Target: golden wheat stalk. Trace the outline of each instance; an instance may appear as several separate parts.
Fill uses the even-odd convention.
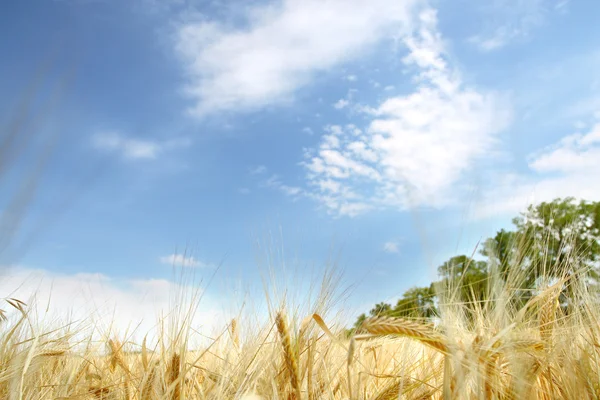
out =
[[[74,371],[75,373],[69,376],[68,385],[75,386],[77,386],[80,380],[81,380],[85,375],[87,379],[90,363],[88,360],[84,359],[80,364],[78,368]]]
[[[349,399],[351,400],[353,399],[352,380],[352,371],[351,369],[354,358],[354,355],[356,347],[356,341],[354,337],[350,338],[350,342],[347,355],[347,373],[348,387]]]
[[[597,378],[599,374],[598,365],[594,360],[590,360],[590,354],[584,354],[577,362],[577,368],[580,373],[581,378],[590,398],[600,398],[600,383]]]
[[[112,398],[111,396],[112,392],[111,392],[110,388],[106,387],[96,386],[90,386],[88,390],[88,393],[94,396],[95,399],[107,399]]]
[[[556,322],[556,314],[560,307],[559,298],[560,292],[554,289],[540,306],[538,312],[540,335],[545,346],[548,347],[551,342],[552,333]]]
[[[450,355],[446,354],[444,357],[443,381],[442,385],[443,397],[444,400],[449,400],[453,399],[456,389],[456,378],[454,374],[454,369],[452,365],[452,360]]]
[[[67,351],[66,349],[45,349],[47,350],[42,350],[36,354],[36,357],[56,357],[64,355]]]
[[[233,318],[231,322],[229,327],[230,329],[230,334],[235,348],[239,350],[239,345],[240,341],[239,336],[238,326],[237,322],[235,318]]]
[[[315,340],[311,337],[308,342],[307,357],[307,382],[308,400],[314,400],[313,385],[313,372],[314,356]]]
[[[141,354],[142,366],[145,372],[146,370],[147,372],[149,366],[148,361],[147,340],[147,334],[142,341]]]
[[[170,385],[174,386],[171,395],[171,400],[179,400],[182,398],[181,395],[182,382],[180,378],[181,366],[181,358],[179,354],[175,352],[173,355],[169,364],[167,373],[168,379]]]
[[[145,382],[142,382],[141,396],[141,400],[153,400],[155,396],[154,395],[154,384],[156,372],[158,365],[158,360],[154,365],[150,367],[150,372],[145,376]]]
[[[284,316],[282,312],[277,314],[275,319],[276,325],[282,344],[285,364],[289,374],[291,383],[293,389],[297,400],[301,399],[300,381],[297,355],[292,346],[291,336]]]
[[[129,375],[130,371],[125,362],[122,355],[122,345],[120,342],[110,339],[108,342],[111,353],[110,358],[110,367],[111,371],[115,370],[116,366],[119,366],[125,372]]]
[[[395,381],[387,385],[381,392],[377,393],[379,394],[375,397],[375,400],[389,400],[398,399],[400,395],[400,389],[401,391],[400,385],[401,387],[400,382],[395,382]]]
[[[129,381],[128,377],[124,377],[124,400],[130,400],[131,398],[130,388]]]
[[[492,357],[489,359],[484,361],[484,384],[485,398],[490,399],[495,398],[496,389],[498,379],[497,378],[496,357]]]
[[[409,387],[411,383],[408,378],[404,378],[400,379],[394,379],[382,389],[380,390],[374,400],[393,400],[403,398],[402,395],[405,391],[405,389]]]
[[[419,341],[445,354],[449,352],[444,338],[434,330],[432,326],[411,321],[400,318],[386,317],[376,317],[365,321],[362,328],[374,335],[397,335],[411,338]]]

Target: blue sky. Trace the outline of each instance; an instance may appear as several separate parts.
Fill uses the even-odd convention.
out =
[[[94,295],[129,296],[168,286],[173,260],[208,278],[220,264],[215,283],[206,292],[216,302],[230,282],[259,285],[257,270],[264,265],[265,248],[284,251],[286,264],[304,280],[333,260],[344,270],[344,284],[357,284],[350,306],[361,309],[381,299],[394,298],[413,285],[429,283],[437,265],[458,252],[471,252],[478,240],[492,235],[529,203],[570,195],[597,201],[600,197],[600,48],[599,3],[595,1],[541,0],[448,1],[398,0],[303,0],[238,2],[166,0],[60,0],[4,3],[0,16],[0,69],[2,121],[9,121],[37,75],[26,125],[33,134],[26,152],[15,159],[2,184],[4,193],[12,193],[30,172],[47,139],[55,145],[36,182],[37,190],[2,263],[13,266],[13,274],[43,273],[68,289],[93,276],[106,283]]]

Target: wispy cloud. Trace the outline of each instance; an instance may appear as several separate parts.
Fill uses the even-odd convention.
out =
[[[600,167],[600,123],[598,123],[588,132],[584,134],[580,133],[576,133],[565,137],[557,144],[545,149],[531,157],[529,167],[534,171],[541,173],[570,173],[588,170],[593,170]]]
[[[177,148],[188,147],[191,143],[190,139],[183,138],[164,141],[145,140],[127,137],[115,132],[103,132],[92,135],[92,145],[98,150],[117,154],[127,159],[138,160],[147,160],[156,158],[165,151]]]
[[[388,253],[399,253],[399,243],[396,241],[389,241],[383,244],[383,250]]]
[[[415,91],[407,95],[390,97],[375,107],[359,106],[355,108],[371,119],[366,129],[362,130],[353,125],[328,127],[319,147],[306,152],[304,164],[312,197],[334,214],[354,215],[377,207],[441,206],[452,203],[455,199],[456,187],[477,161],[490,156],[497,142],[496,135],[506,127],[510,120],[510,109],[501,96],[466,86],[461,80],[459,72],[448,65],[442,38],[438,32],[436,12],[430,8],[419,13],[419,27],[414,34],[404,36],[402,40],[409,52],[402,62],[414,71]]]
[[[339,99],[335,104],[334,102],[333,107],[336,109],[340,110],[348,106],[351,103],[346,99]]]
[[[325,2],[318,0],[290,0],[281,2],[251,6],[245,10],[243,27],[235,27],[215,22],[195,21],[180,24],[175,34],[175,48],[186,68],[188,79],[186,93],[196,102],[189,112],[199,117],[215,112],[234,110],[238,111],[259,109],[269,105],[285,103],[292,99],[295,91],[309,83],[315,74],[355,59],[381,40],[411,29],[412,9],[423,0],[375,0],[367,2],[360,0],[333,0]]]
[[[303,127],[302,130],[302,132],[309,135],[313,135],[314,133],[313,129],[309,127]]]
[[[349,106],[353,106],[354,99],[359,90],[355,89],[349,89],[345,97],[340,99],[332,105],[335,109],[340,110],[347,108],[355,108]]]
[[[249,173],[252,175],[258,175],[263,174],[267,172],[267,167],[263,165],[259,165],[250,169]]]
[[[526,39],[532,31],[542,25],[550,13],[555,12],[563,12],[568,5],[568,1],[562,0],[494,0],[482,3],[482,19],[487,22],[485,30],[471,37],[469,41],[477,46],[483,51],[490,51],[498,49],[505,46],[514,41]]]
[[[529,173],[523,174],[507,173],[494,182],[493,187],[487,190],[481,206],[477,209],[474,216],[478,219],[502,214],[513,214],[526,208],[528,204],[544,201],[550,201],[556,198],[568,196],[589,200],[600,200],[600,187],[597,180],[600,175],[600,119],[589,129],[565,136],[555,144],[533,153],[528,157]]]
[[[192,267],[207,267],[207,264],[205,264],[193,257],[185,254],[171,254],[171,255],[160,257],[160,261],[161,263],[173,266]]]
[[[278,175],[274,174],[269,177],[266,181],[264,181],[262,185],[265,187],[276,189],[288,196],[296,198],[305,195],[304,191],[300,187],[294,186],[290,186],[283,183]]]

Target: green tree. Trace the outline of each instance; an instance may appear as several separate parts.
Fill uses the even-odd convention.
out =
[[[600,260],[600,202],[576,201],[571,197],[563,199],[556,199],[551,202],[544,202],[535,206],[531,205],[528,209],[513,221],[517,228],[518,235],[522,236],[526,254],[530,263],[530,280],[534,281],[541,276],[556,277],[564,273],[570,274],[582,266],[589,268],[589,273],[591,277],[598,279],[598,269],[597,265]]]
[[[357,319],[357,320],[354,325],[353,330],[359,330],[362,325],[367,318],[366,314],[362,313]]]
[[[492,270],[497,271],[498,275],[494,276],[494,279],[501,279],[506,284],[510,286],[513,290],[512,299],[515,303],[514,305],[519,308],[529,299],[532,294],[531,289],[535,282],[535,274],[531,274],[529,270],[528,245],[529,242],[526,235],[518,231],[509,231],[502,229],[493,237],[488,239],[484,242],[480,253],[488,258],[488,269],[491,279]]]
[[[501,276],[505,279],[509,268],[511,265],[520,264],[518,249],[520,235],[516,232],[501,229],[494,237],[486,240],[483,244],[481,254],[487,257],[490,263],[497,266],[501,272]]]
[[[373,309],[370,310],[370,315],[374,317],[383,316],[389,314],[392,308],[390,304],[383,302],[376,304]]]
[[[598,266],[600,259],[600,202],[576,201],[572,198],[564,198],[529,206],[527,210],[512,221],[517,229],[513,232],[502,230],[485,242],[481,253],[489,257],[490,264],[498,267],[502,279],[507,280],[511,271],[513,278],[510,286],[520,285],[522,290],[514,295],[514,299],[522,303],[526,302],[534,293],[535,289],[551,283],[556,278],[571,276],[577,272],[576,276],[589,278],[586,283],[597,284],[599,276]],[[562,302],[566,307],[573,297],[573,285],[566,285],[561,296]],[[542,276],[547,281],[541,282]]]
[[[540,282],[540,278],[544,277],[550,280],[577,273],[583,269],[586,273],[587,283],[600,284],[600,202],[575,201],[572,197],[529,206],[525,212],[513,220],[516,231],[503,230],[497,232],[495,236],[485,241],[482,247],[481,254],[488,257],[488,261],[478,261],[464,255],[453,257],[438,268],[440,280],[429,287],[413,288],[405,292],[393,309],[386,303],[379,303],[370,312],[370,316],[389,315],[423,318],[435,316],[437,311],[435,307],[436,301],[434,286],[452,290],[461,297],[461,301],[472,304],[488,298],[491,268],[498,268],[500,279],[507,280],[511,276],[515,277],[514,281],[506,283],[512,288],[516,288],[515,284],[521,285],[522,290],[514,299],[524,303],[540,284],[544,285],[551,282]],[[570,291],[572,286],[567,286],[562,295],[563,303],[568,304],[573,295]],[[367,318],[363,313],[355,327]]]
[[[484,261],[479,261],[465,255],[459,255],[450,259],[438,267],[438,274],[441,279],[439,283],[444,290],[450,290],[459,294],[461,300],[468,303],[481,301],[485,299],[487,294],[488,280],[488,264]]]
[[[414,287],[406,291],[393,309],[390,314],[394,316],[410,318],[430,318],[438,314],[435,305],[435,293],[434,286],[431,285],[427,287]]]

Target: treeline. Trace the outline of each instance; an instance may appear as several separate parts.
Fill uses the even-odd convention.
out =
[[[600,202],[577,201],[569,197],[531,206],[512,221],[515,229],[498,231],[495,236],[484,241],[480,247],[479,253],[485,260],[476,260],[470,256],[460,255],[451,258],[438,267],[438,280],[425,287],[414,287],[406,291],[395,305],[383,302],[377,304],[366,314],[360,315],[354,326],[356,330],[368,317],[387,316],[432,320],[439,315],[440,299],[444,297],[463,302],[475,312],[482,309],[484,301],[493,301],[491,282],[495,279],[508,280],[514,285],[514,300],[523,304],[540,288],[560,281],[565,283],[559,298],[561,307],[568,308],[572,285],[568,284],[570,276],[584,277],[589,285],[597,285],[600,267]],[[441,296],[444,291],[453,291],[451,295]]]

